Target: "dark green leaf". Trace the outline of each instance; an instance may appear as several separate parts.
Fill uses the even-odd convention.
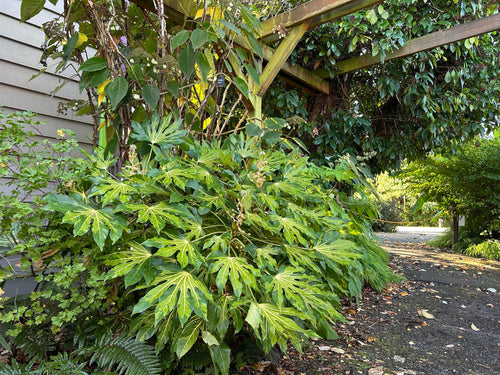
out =
[[[233,81],[238,89],[241,93],[243,95],[247,98],[249,93],[248,90],[248,86],[246,82],[242,79],[238,77],[234,77],[233,80]]]
[[[261,47],[259,43],[255,37],[251,34],[250,33],[246,33],[247,39],[251,46],[254,53],[261,58],[263,57],[263,52]]]
[[[90,85],[92,87],[96,87],[100,85],[110,78],[110,70],[106,68],[105,69],[98,71],[94,72],[96,73],[91,74]]]
[[[80,65],[79,70],[85,72],[90,72],[99,71],[104,69],[107,68],[108,64],[107,59],[103,57],[92,57],[84,62]]]
[[[124,77],[120,76],[113,80],[113,81],[106,85],[105,91],[110,100],[113,109],[116,109],[122,100],[127,94],[129,88],[127,80]]]
[[[172,38],[172,50],[174,50],[179,46],[183,44],[188,40],[190,35],[190,31],[184,30],[183,30],[178,33]]]
[[[246,125],[246,130],[247,136],[251,137],[256,136],[261,136],[263,132],[262,128],[259,126],[253,123],[249,123],[247,124]]]
[[[257,85],[260,85],[260,78],[259,74],[255,69],[255,68],[247,63],[243,66],[245,66],[246,70],[250,76]]]
[[[264,125],[267,129],[274,130],[279,130],[286,126],[286,122],[284,119],[278,118],[269,118],[264,121]]]
[[[155,108],[160,98],[160,90],[157,86],[153,84],[150,84],[143,87],[143,91],[142,94],[145,101],[151,109]]]
[[[208,34],[206,30],[200,29],[194,29],[191,35],[191,40],[193,47],[195,50],[199,48],[205,44],[208,40]]]
[[[196,63],[199,69],[202,76],[202,81],[206,82],[211,70],[209,63],[206,58],[207,57],[203,54],[205,53],[198,52],[196,55]]]
[[[178,59],[179,65],[181,70],[188,79],[191,77],[195,69],[195,55],[194,50],[190,42],[182,51],[179,56],[179,61]]]
[[[72,53],[78,41],[79,36],[78,33],[74,33],[63,47],[63,60],[68,60]]]
[[[222,345],[217,345],[209,346],[210,353],[214,364],[220,370],[222,375],[228,375],[229,373],[231,350],[224,344]]]
[[[21,22],[24,22],[41,12],[45,4],[45,0],[23,0],[21,4],[20,13],[21,17],[20,18]]]
[[[179,84],[176,82],[178,81],[169,81],[167,84],[167,88],[169,91],[174,97],[175,98],[177,98],[179,94]]]
[[[281,136],[280,132],[276,131],[267,131],[261,139],[268,143],[266,144],[272,145],[276,144],[279,140]]]
[[[231,23],[226,20],[221,20],[220,23],[232,31],[239,35],[241,35],[241,31],[233,24]]]

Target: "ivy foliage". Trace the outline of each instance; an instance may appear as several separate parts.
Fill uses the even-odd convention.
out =
[[[499,108],[498,93],[499,87],[498,32],[481,35],[402,58],[385,61],[385,55],[404,46],[407,41],[474,20],[498,13],[498,4],[490,1],[440,1],[394,0],[381,3],[357,12],[310,31],[301,41],[291,57],[292,61],[331,80],[329,95],[311,96],[303,91],[292,90],[277,80],[265,98],[267,108],[273,116],[291,118],[306,111],[308,123],[294,126],[295,134],[301,138],[320,163],[326,156],[350,154],[364,156],[374,173],[398,167],[404,159],[414,160],[425,155],[430,151],[441,152],[452,149],[466,139],[470,140],[497,127]],[[383,63],[344,74],[338,72],[338,63],[362,55],[380,57]],[[300,95],[296,109],[284,104],[283,98],[293,96],[294,91]]]

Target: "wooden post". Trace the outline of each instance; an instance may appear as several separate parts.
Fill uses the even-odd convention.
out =
[[[451,244],[452,248],[458,241],[459,223],[459,218],[455,211],[453,207],[450,207],[450,226],[451,240]]]

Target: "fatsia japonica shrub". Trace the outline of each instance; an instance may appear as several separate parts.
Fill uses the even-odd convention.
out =
[[[107,173],[116,160],[98,153],[90,158],[90,186],[85,190],[76,188],[69,194],[53,194],[46,199],[47,209],[62,213],[62,222],[72,224],[75,237],[94,238],[96,253],[86,260],[107,267],[107,280],[126,292],[134,303],[128,328],[140,340],[153,340],[157,351],[167,355],[171,365],[191,352],[204,352],[220,372],[227,374],[235,357],[246,350],[244,345],[257,344],[261,351],[268,352],[276,345],[286,350],[288,340],[299,349],[305,338],[320,336],[332,339],[337,335],[330,324],[342,318],[340,311],[340,296],[358,296],[365,281],[379,288],[394,278],[386,265],[383,251],[369,242],[354,214],[346,208],[352,203],[335,187],[340,183],[352,185],[362,193],[364,187],[356,182],[363,176],[345,159],[334,169],[314,166],[297,150],[279,142],[271,148],[261,137],[247,137],[242,133],[231,136],[224,141],[199,142],[180,129],[180,123],[167,116],[161,119],[154,115],[152,120],[134,124],[128,162],[117,177]],[[357,199],[357,208],[370,205]]]

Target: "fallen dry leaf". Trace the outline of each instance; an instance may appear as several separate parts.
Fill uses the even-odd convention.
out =
[[[418,309],[418,315],[419,315],[425,318],[430,319],[434,319],[435,317],[425,309]]]
[[[383,366],[378,366],[374,368],[368,370],[368,375],[383,375],[384,371],[384,370]]]

